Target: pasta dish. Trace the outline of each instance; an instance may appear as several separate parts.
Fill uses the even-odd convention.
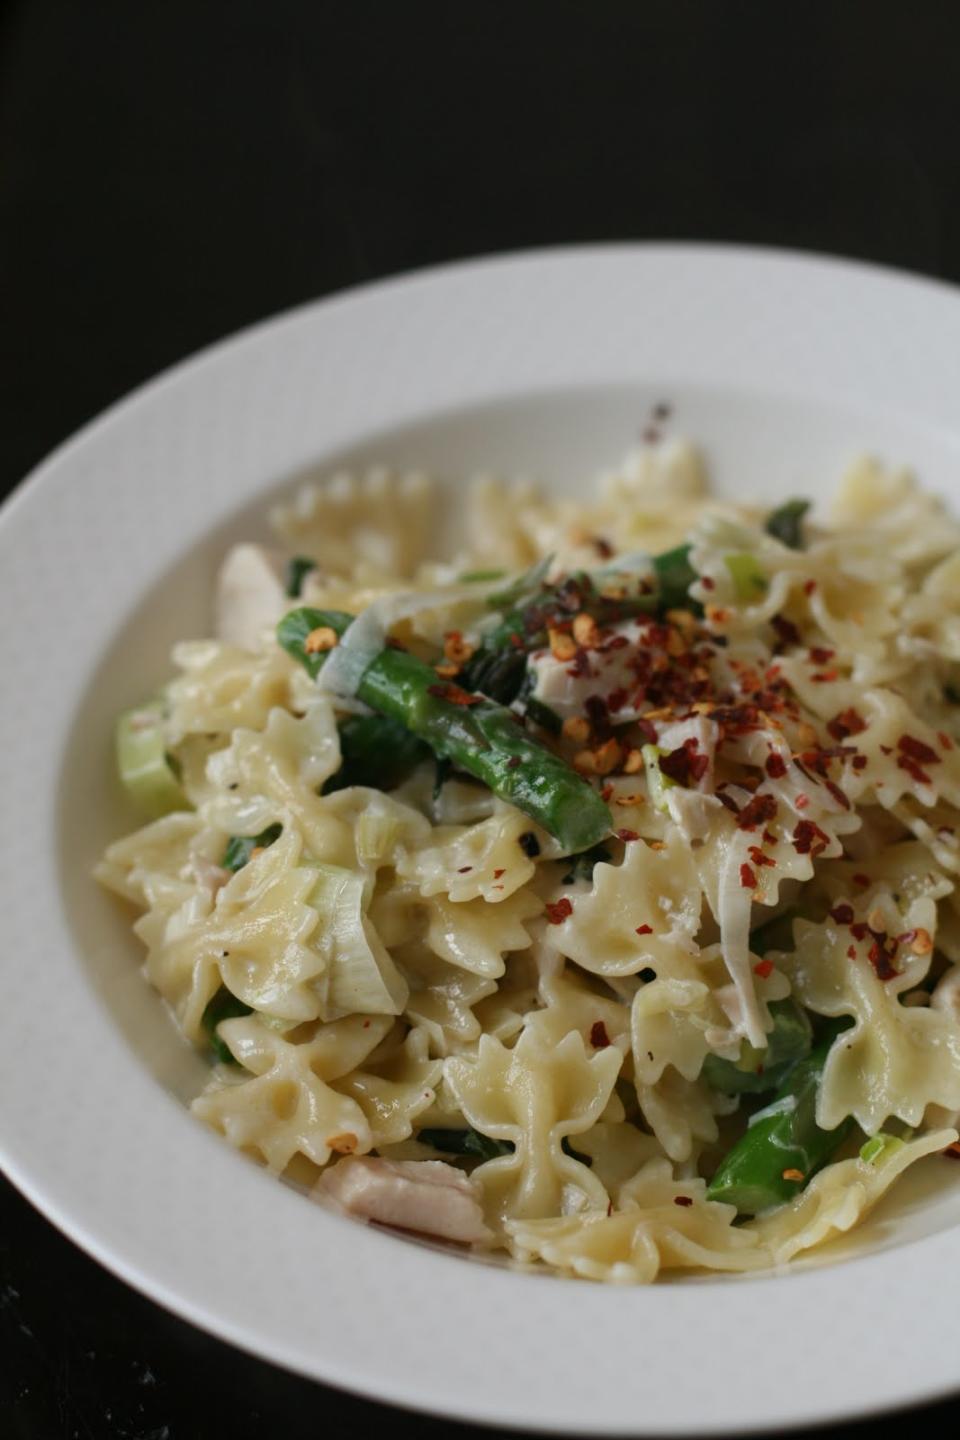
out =
[[[463,494],[465,547],[449,559],[431,554],[437,494],[421,475],[338,476],[274,510],[275,547],[241,543],[227,554],[218,578],[214,637],[177,643],[174,679],[117,721],[117,768],[143,826],[109,846],[97,878],[135,908],[147,975],[211,1070],[192,1111],[245,1153],[327,1205],[370,1221],[596,1280],[648,1283],[667,1270],[740,1271],[777,1267],[854,1227],[909,1165],[946,1163],[960,1147],[960,526],[906,474],[858,461],[822,515],[805,503],[733,505],[711,498],[698,452],[677,440],[644,445],[573,501],[484,478]]]

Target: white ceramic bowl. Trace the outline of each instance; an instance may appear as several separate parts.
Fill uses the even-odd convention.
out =
[[[204,1068],[179,1039],[139,973],[137,948],[117,907],[90,882],[89,868],[104,843],[129,825],[111,780],[111,720],[166,675],[170,642],[207,631],[212,571],[225,543],[259,531],[270,498],[340,461],[418,463],[455,481],[479,468],[531,473],[569,492],[634,442],[652,402],[670,401],[675,429],[704,443],[720,488],[750,496],[825,492],[850,456],[866,448],[914,464],[926,483],[960,499],[960,297],[943,286],[846,263],[719,247],[651,246],[558,251],[456,266],[363,289],[268,322],[176,368],[97,420],[48,460],[0,513],[0,594],[4,687],[0,723],[4,808],[0,829],[2,1158],[14,1181],[72,1238],[136,1287],[204,1328],[291,1369],[383,1399],[477,1421],[598,1434],[743,1431],[806,1423],[931,1397],[960,1383],[951,1278],[960,1260],[960,1176],[943,1162],[908,1192],[896,1191],[864,1233],[833,1252],[843,1263],[803,1266],[786,1278],[692,1281],[638,1289],[607,1288],[463,1260],[329,1215],[246,1162],[184,1112]]]

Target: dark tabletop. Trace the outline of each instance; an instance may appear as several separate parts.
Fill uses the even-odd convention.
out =
[[[843,253],[960,279],[960,7],[936,1],[804,4],[626,0],[380,0],[21,0],[0,7],[0,495],[75,427],[139,382],[203,344],[276,310],[375,277],[461,256],[561,242],[659,238],[730,239]],[[281,1433],[289,1440],[383,1424],[405,1435],[467,1434],[466,1429],[389,1410],[283,1374],[178,1321],[101,1270],[0,1180],[0,1435],[6,1440],[238,1440]],[[960,1420],[960,1404],[946,1404],[897,1419],[898,1427]],[[896,1316],[877,1317],[896,1364]]]

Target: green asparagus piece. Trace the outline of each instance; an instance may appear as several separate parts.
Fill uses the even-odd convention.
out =
[[[447,758],[485,783],[497,795],[520,809],[557,838],[567,851],[589,848],[610,831],[610,812],[598,793],[569,766],[525,731],[510,710],[439,680],[431,666],[403,650],[387,647],[367,666],[357,689],[358,698],[376,711],[396,721],[429,745],[436,755]],[[328,627],[342,636],[354,618],[342,612],[303,608],[291,612],[277,625],[278,642],[316,677],[329,652],[308,653],[306,639],[315,628]]]
[[[325,782],[323,789],[324,795],[349,786],[360,785],[386,791],[396,788],[431,753],[428,747],[400,723],[381,714],[349,716],[338,725],[342,760],[340,769]]]
[[[657,609],[662,613],[672,609],[688,609],[700,614],[703,608],[689,597],[689,588],[698,578],[689,561],[690,545],[684,544],[653,558],[653,565],[658,587],[656,595]]]
[[[770,1003],[769,1008],[774,1022],[765,1047],[758,1050],[744,1040],[737,1061],[726,1060],[716,1055],[707,1055],[701,1074],[709,1085],[724,1094],[763,1093],[777,1089],[783,1082],[792,1066],[810,1051],[813,1028],[805,1010],[790,998]]]
[[[231,836],[228,841],[222,864],[225,869],[236,872],[248,863],[254,849],[267,848],[278,839],[282,831],[281,823],[275,822],[258,835],[251,837]]]
[[[766,531],[790,548],[798,550],[806,548],[803,529],[803,519],[806,513],[811,507],[811,502],[803,499],[794,499],[784,503],[770,514],[765,524]]]
[[[218,1059],[224,1063],[236,1063],[232,1053],[218,1034],[218,1027],[222,1021],[251,1014],[251,1008],[232,994],[225,986],[221,986],[208,1003],[201,1018],[201,1024]]]
[[[490,1160],[513,1152],[514,1148],[512,1142],[493,1139],[471,1128],[458,1129],[436,1128],[420,1129],[416,1137],[418,1141],[443,1153]]]
[[[288,562],[286,570],[286,593],[289,598],[299,598],[302,592],[303,584],[307,575],[317,568],[315,561],[308,557],[300,556],[294,556]]]
[[[708,1186],[707,1198],[734,1205],[741,1214],[752,1215],[793,1198],[828,1160],[855,1126],[851,1116],[830,1132],[818,1127],[815,1117],[817,1095],[826,1058],[836,1036],[832,1035],[818,1044],[807,1057],[793,1066],[770,1106],[754,1115],[746,1133],[727,1154]]]

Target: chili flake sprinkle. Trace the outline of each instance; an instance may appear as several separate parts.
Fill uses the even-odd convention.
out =
[[[427,686],[427,694],[461,707],[468,707],[482,703],[483,697],[477,694],[471,693],[452,683],[442,683]]]
[[[743,863],[740,867],[740,883],[743,888],[755,889],[757,885],[757,877],[750,865]]]
[[[764,979],[769,978],[774,969],[773,961],[765,958],[757,963],[753,968],[755,974]]]
[[[854,912],[852,906],[845,902],[841,902],[832,908],[829,913],[831,917],[837,924],[844,925],[850,925],[854,920]]]
[[[774,752],[767,757],[764,767],[768,776],[773,779],[779,779],[786,775],[787,771],[787,766],[782,756],[778,753]]]
[[[639,936],[648,935],[653,933],[652,926],[646,923],[637,926],[635,933]]]
[[[605,1024],[602,1020],[598,1020],[591,1025],[590,1036],[590,1042],[593,1047],[597,1049],[607,1048],[611,1043]]]
[[[551,924],[562,924],[573,912],[573,907],[571,902],[567,897],[563,897],[555,902],[548,902],[546,906],[547,921]]]
[[[788,1167],[782,1171],[782,1178],[785,1180],[798,1183],[802,1183],[805,1178],[804,1173],[800,1170],[794,1167]]]
[[[684,1208],[692,1206],[694,1202],[691,1196],[680,1195],[676,1195],[673,1202],[676,1205]]]

